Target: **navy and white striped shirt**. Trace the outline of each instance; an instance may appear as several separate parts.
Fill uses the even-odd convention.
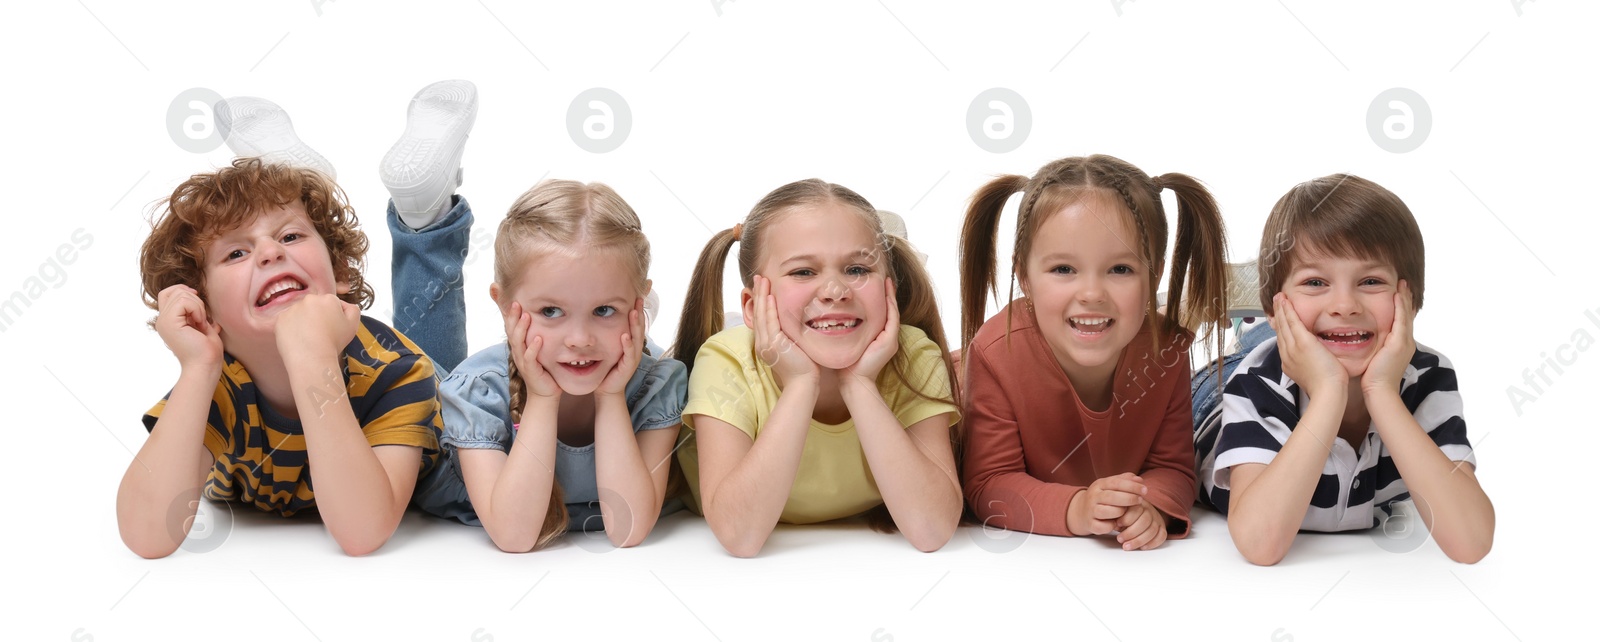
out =
[[[1229,506],[1229,474],[1232,466],[1253,463],[1270,464],[1297,425],[1308,398],[1300,386],[1284,375],[1276,338],[1270,339],[1253,349],[1226,382],[1221,404],[1203,419],[1196,430],[1196,455],[1200,500],[1226,514]],[[1407,500],[1411,497],[1374,424],[1369,426],[1364,442],[1356,446],[1336,437],[1300,529],[1330,532],[1375,528],[1394,502]],[[1462,414],[1463,406],[1454,369],[1444,356],[1419,344],[1403,376],[1400,393],[1401,401],[1448,459],[1476,465]]]

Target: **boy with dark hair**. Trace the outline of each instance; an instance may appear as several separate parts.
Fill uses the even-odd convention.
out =
[[[1260,297],[1271,326],[1256,326],[1241,340],[1249,354],[1228,357],[1220,400],[1207,372],[1197,374],[1195,385],[1196,459],[1201,501],[1227,514],[1230,533],[1241,553],[1254,564],[1275,565],[1288,551],[1298,531],[1348,531],[1374,528],[1395,512],[1394,503],[1412,499],[1422,523],[1450,559],[1472,564],[1488,553],[1493,541],[1494,509],[1477,480],[1455,373],[1448,358],[1414,341],[1411,324],[1424,298],[1424,241],[1414,218],[1401,200],[1385,188],[1359,177],[1336,174],[1297,185],[1278,201],[1268,219],[1259,256]]]

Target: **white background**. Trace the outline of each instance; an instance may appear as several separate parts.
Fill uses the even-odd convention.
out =
[[[556,633],[638,638],[919,640],[1021,635],[1132,640],[1172,636],[1273,641],[1353,638],[1547,639],[1574,632],[1595,566],[1589,475],[1600,355],[1562,347],[1600,334],[1600,294],[1584,272],[1594,264],[1595,6],[1585,3],[1456,3],[1168,2],[810,2],[513,3],[503,0],[397,3],[172,3],[159,7],[89,0],[11,5],[5,11],[4,176],[12,204],[0,259],[0,298],[21,292],[29,303],[0,329],[11,451],[5,468],[5,624],[11,639],[524,639]],[[811,175],[842,183],[909,219],[912,239],[929,257],[950,334],[958,330],[956,239],[966,198],[993,173],[1025,173],[1064,155],[1113,153],[1152,173],[1185,171],[1209,183],[1224,208],[1234,261],[1252,258],[1270,205],[1294,183],[1341,170],[1390,187],[1412,207],[1427,240],[1428,300],[1416,324],[1418,340],[1447,354],[1458,367],[1482,482],[1498,509],[1496,548],[1477,566],[1452,564],[1431,543],[1407,555],[1386,552],[1367,534],[1305,536],[1280,567],[1253,568],[1234,552],[1222,518],[1200,511],[1194,538],[1130,555],[1098,542],[963,531],[934,555],[856,525],[780,529],[758,560],[726,556],[700,520],[680,515],[665,521],[641,548],[599,554],[581,540],[520,557],[496,552],[481,531],[411,514],[385,549],[365,559],[344,558],[317,522],[237,513],[216,550],[144,562],[120,544],[113,519],[115,486],[145,434],[137,419],[175,381],[177,365],[145,323],[136,264],[151,205],[188,175],[228,162],[227,148],[191,154],[168,137],[168,104],[190,87],[272,99],[289,111],[302,138],[333,162],[373,241],[367,273],[381,296],[369,314],[388,320],[389,243],[376,164],[403,127],[407,100],[425,83],[455,76],[477,83],[482,108],[463,163],[478,222],[468,274],[471,349],[502,337],[487,295],[493,227],[515,196],[545,176],[609,182],[639,211],[655,248],[652,274],[666,310],[651,335],[669,343],[692,263],[712,230],[733,225],[764,192]],[[614,153],[583,152],[566,133],[568,102],[591,86],[616,90],[632,110],[632,133]],[[1016,90],[1032,109],[1031,133],[1013,153],[982,151],[965,129],[969,103],[991,86]],[[1427,100],[1433,128],[1416,151],[1384,151],[1367,133],[1367,109],[1381,90],[1408,87]],[[1559,353],[1571,363],[1535,393],[1523,375]],[[93,242],[50,263],[80,229]],[[1507,398],[1513,384],[1531,395],[1519,408]]]

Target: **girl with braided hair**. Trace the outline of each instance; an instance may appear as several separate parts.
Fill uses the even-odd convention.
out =
[[[715,235],[698,258],[673,352],[691,368],[688,403],[682,417],[694,436],[679,453],[694,502],[723,546],[736,557],[751,557],[760,551],[778,523],[807,524],[863,515],[876,530],[898,530],[919,551],[939,550],[953,534],[960,519],[961,499],[954,453],[958,412],[952,372],[931,282],[909,242],[885,233],[877,211],[856,191],[812,178],[780,187],[759,201],[742,223]],[[723,329],[721,288],[725,258],[737,241],[743,325]]]
[[[1116,535],[1123,550],[1148,550],[1187,534],[1195,486],[1189,347],[1202,325],[1221,341],[1217,326],[1225,322],[1225,234],[1216,201],[1198,181],[1184,174],[1149,175],[1121,159],[1097,154],[1047,163],[1035,176],[1001,175],[977,191],[966,214],[961,244],[964,415],[963,486],[974,515],[987,526],[1061,536]],[[1022,192],[1011,270],[1011,292],[1019,284],[1023,295],[985,322],[985,296],[996,287],[996,232],[1004,206],[1015,193]],[[1177,196],[1178,222],[1164,315],[1155,298],[1165,268],[1167,220],[1160,196],[1168,188]]]
[[[549,179],[521,195],[499,226],[495,244],[494,280],[489,291],[504,320],[507,340],[463,360],[439,386],[445,422],[440,469],[419,485],[417,504],[430,513],[484,527],[492,541],[506,552],[524,552],[546,545],[568,530],[603,531],[614,546],[631,547],[645,539],[662,513],[687,384],[685,365],[646,350],[644,301],[649,290],[649,246],[634,210],[605,184]],[[463,252],[452,252],[458,272]]]

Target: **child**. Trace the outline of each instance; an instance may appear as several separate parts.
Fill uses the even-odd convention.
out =
[[[1359,177],[1336,174],[1297,185],[1277,202],[1265,226],[1259,261],[1261,302],[1270,321],[1270,334],[1245,356],[1227,380],[1220,404],[1214,393],[1195,398],[1197,458],[1201,500],[1226,514],[1234,543],[1250,562],[1271,566],[1286,556],[1298,530],[1341,531],[1373,528],[1400,501],[1413,498],[1423,522],[1449,558],[1471,564],[1489,553],[1494,529],[1494,509],[1475,478],[1475,460],[1468,442],[1457,380],[1449,359],[1413,341],[1412,322],[1424,299],[1424,246],[1420,230],[1406,205],[1389,190]]]
[[[201,498],[241,502],[284,516],[315,508],[342,551],[360,556],[378,549],[395,531],[420,475],[431,469],[438,455],[439,409],[433,363],[402,333],[359,313],[372,302],[372,292],[360,273],[368,243],[340,189],[322,172],[242,157],[223,169],[194,175],[175,189],[140,251],[144,301],[159,312],[153,325],[180,363],[180,375],[171,392],[142,418],[151,435],[126,471],[116,497],[119,531],[127,547],[144,558],[165,557],[182,544]]]
[[[460,181],[460,158],[476,112],[476,89],[467,81],[446,81],[425,87],[411,103],[406,133],[382,161],[379,173],[393,196],[388,221],[394,240],[396,325],[414,329],[425,349],[438,349],[449,373],[440,386],[444,420],[441,465],[418,485],[416,504],[432,514],[483,527],[495,545],[506,552],[526,552],[549,543],[568,530],[604,530],[614,546],[635,546],[648,535],[661,513],[687,385],[684,364],[646,353],[644,302],[648,290],[649,244],[633,211],[609,186],[554,180],[541,183],[520,196],[500,225],[495,244],[495,279],[489,291],[505,323],[508,340],[466,358],[462,274],[473,218],[466,200],[453,194]]]
[[[931,283],[906,241],[885,234],[873,207],[856,192],[813,178],[779,187],[760,201],[742,223],[715,235],[699,257],[673,352],[690,367],[689,402],[683,418],[696,437],[681,450],[680,458],[693,498],[722,545],[736,557],[757,555],[778,522],[806,525],[874,511],[871,521],[878,528],[897,527],[918,550],[933,551],[945,545],[957,526],[962,508],[952,446],[958,413],[951,390],[952,376]],[[721,284],[727,251],[738,240],[741,301],[745,325],[722,330]]]
[[[1032,178],[1002,175],[975,193],[964,224],[961,255],[966,418],[963,478],[967,499],[976,517],[987,525],[1051,535],[1103,535],[1116,531],[1123,550],[1149,550],[1187,534],[1194,487],[1192,435],[1188,381],[1191,329],[1221,322],[1224,285],[1224,232],[1215,201],[1196,180],[1180,173],[1151,177],[1124,161],[1108,156],[1066,158],[1046,165]],[[1011,272],[1025,295],[982,324],[986,293],[995,286],[995,237],[1003,205],[1019,190],[1022,194]],[[1179,201],[1178,226],[1167,308],[1180,313],[1169,317],[1157,311],[1156,291],[1166,249],[1167,221],[1159,195],[1170,188]],[[1177,304],[1188,280],[1184,308]]]

